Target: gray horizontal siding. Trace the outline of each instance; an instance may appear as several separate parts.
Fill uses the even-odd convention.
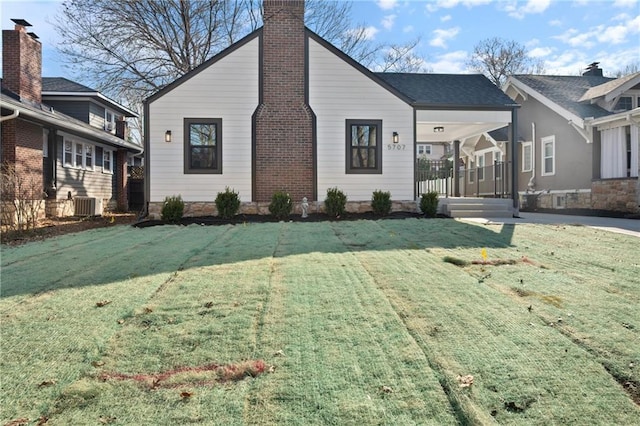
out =
[[[53,100],[46,100],[46,98],[42,100],[48,105],[51,106],[55,110],[79,120],[89,124],[89,101],[74,101],[76,102]]]

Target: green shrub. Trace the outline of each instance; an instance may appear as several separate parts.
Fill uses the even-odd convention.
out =
[[[219,192],[216,197],[215,202],[218,212],[219,216],[225,219],[230,219],[234,217],[238,212],[241,204],[238,193],[226,187],[224,192]]]
[[[324,202],[325,208],[326,213],[330,216],[335,217],[339,217],[345,213],[346,204],[347,198],[345,194],[336,187],[327,189],[327,196]]]
[[[420,208],[423,214],[428,217],[435,217],[437,212],[438,202],[438,192],[427,192],[429,193],[422,194],[420,202]]]
[[[384,192],[379,190],[373,192],[371,206],[374,213],[378,215],[385,216],[389,214],[391,210],[392,205],[390,192]]]
[[[287,218],[290,214],[292,210],[293,206],[292,200],[289,194],[283,191],[278,191],[273,194],[271,202],[269,206],[269,210],[272,215],[278,219],[283,219]]]
[[[161,215],[162,220],[168,221],[173,223],[178,222],[182,219],[184,211],[184,203],[180,195],[176,196],[169,196],[165,197],[164,203],[162,208]]]

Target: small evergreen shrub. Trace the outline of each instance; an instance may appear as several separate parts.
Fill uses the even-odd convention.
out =
[[[334,217],[339,217],[345,213],[347,197],[343,192],[336,187],[327,189],[327,196],[324,202],[325,210],[328,215]]]
[[[436,216],[438,204],[438,193],[434,191],[422,194],[420,202],[420,208],[423,214],[428,217],[432,218]]]
[[[219,192],[216,197],[215,202],[218,212],[219,216],[225,219],[230,219],[234,217],[238,212],[241,204],[238,193],[226,187],[224,192]]]
[[[389,214],[391,210],[392,205],[390,192],[384,192],[379,190],[373,192],[371,205],[373,211],[376,215],[385,216]]]
[[[273,194],[271,204],[270,202],[269,209],[270,213],[276,218],[281,220],[287,218],[290,214],[292,210],[293,206],[292,200],[289,194],[283,191],[278,191]]]
[[[162,220],[168,221],[173,223],[178,222],[182,219],[184,211],[184,203],[180,195],[176,196],[169,196],[165,197],[164,203],[162,208],[161,215]]]

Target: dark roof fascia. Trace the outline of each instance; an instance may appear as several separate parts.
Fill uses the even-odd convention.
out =
[[[493,105],[489,106],[475,105],[458,105],[450,104],[452,105],[438,104],[415,104],[414,107],[417,110],[457,110],[480,111],[512,111],[521,107],[521,104],[514,104],[501,106]]]
[[[305,26],[305,29],[308,36],[336,55],[377,84],[385,89],[409,105],[414,105],[415,100],[401,92],[380,78],[373,72],[323,38]]]
[[[89,100],[101,106],[106,106],[121,113],[125,116],[138,118],[140,116],[133,111],[115,102],[98,92],[42,92],[43,101],[53,98],[57,98],[67,102],[84,101]]]
[[[235,51],[251,41],[255,38],[261,36],[262,32],[262,28],[259,28],[215,55],[198,66],[157,91],[145,99],[142,103],[150,103],[156,100],[186,81],[197,75],[212,65]]]
[[[29,119],[41,124],[52,126],[60,130],[74,134],[78,136],[109,145],[124,148],[139,153],[143,153],[143,148],[137,144],[132,143],[96,128],[92,127],[88,124],[59,112],[50,112],[29,104],[15,100],[3,93],[1,96],[2,102],[2,108],[17,111],[20,113],[15,119]]]

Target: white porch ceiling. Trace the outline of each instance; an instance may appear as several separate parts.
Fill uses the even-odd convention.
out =
[[[464,142],[465,139],[506,126],[511,122],[511,111],[477,111],[472,110],[468,111],[454,110],[418,110],[416,113],[416,130],[417,142],[446,142],[457,140]],[[441,127],[445,130],[441,132],[433,131],[437,127]]]

